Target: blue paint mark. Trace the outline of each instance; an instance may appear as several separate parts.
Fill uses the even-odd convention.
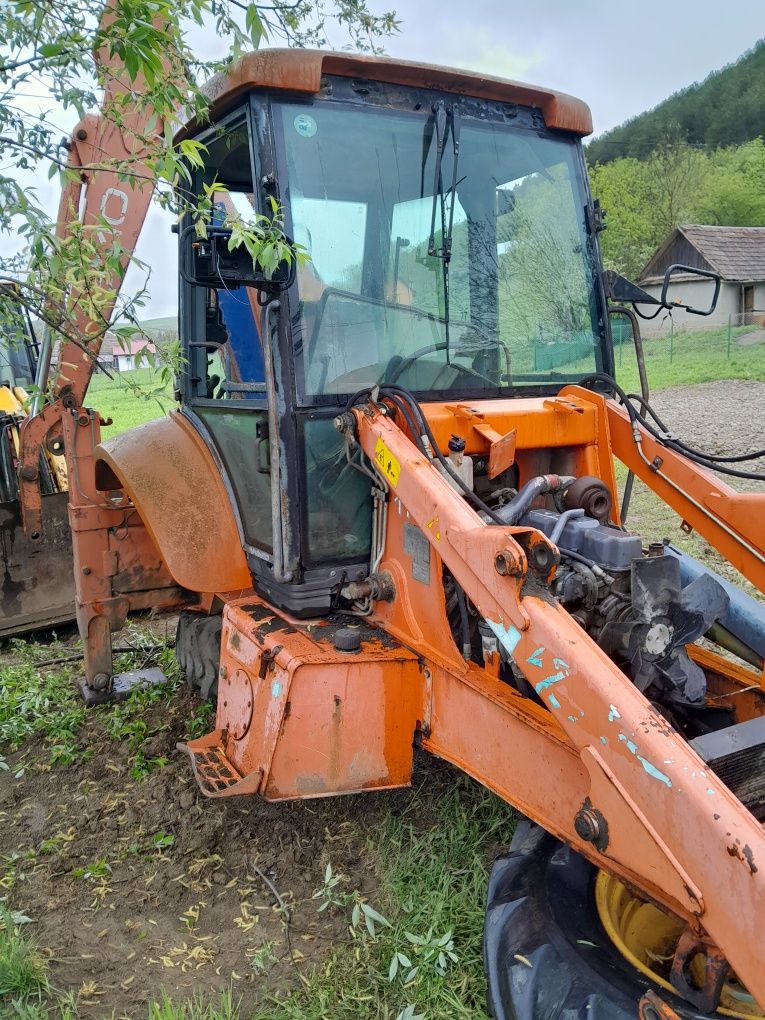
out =
[[[634,741],[627,738],[625,734],[619,733],[619,740],[625,743],[629,751],[637,757],[647,774],[671,788],[673,784],[670,778],[662,772],[648,760],[638,753],[638,748]]]
[[[614,705],[610,705],[608,718],[610,722],[621,718],[620,714],[618,710]]]
[[[637,746],[635,742],[627,738],[625,734],[620,733],[618,737],[619,740],[625,743],[628,749],[633,754],[637,754]]]
[[[559,672],[552,675],[535,685],[536,692],[541,694],[541,691],[565,679],[566,679],[567,673]]]
[[[579,720],[573,715],[569,715],[567,719],[573,723],[575,723]]]
[[[553,660],[553,665],[556,670],[562,671],[568,674],[570,673],[570,668],[568,664],[560,658],[556,657]]]
[[[706,791],[707,795],[715,795],[715,790],[711,788],[708,788]]]
[[[638,759],[641,763],[645,771],[653,778],[662,782],[670,788],[672,788],[672,784],[671,779],[659,770],[649,761],[638,754]]]
[[[545,651],[545,647],[540,645],[527,660],[528,663],[536,666],[542,669],[543,665],[542,657]]]
[[[549,697],[549,702],[550,706],[554,709],[560,709],[560,703],[555,695],[551,694]]]
[[[600,740],[603,745],[607,745],[608,742],[606,737],[601,735]]]
[[[272,693],[272,697],[276,698],[280,696],[282,688],[281,682],[278,680],[274,680],[271,689]]]
[[[521,633],[512,625],[506,628],[500,624],[490,620],[487,622],[497,638],[511,656],[521,639]]]

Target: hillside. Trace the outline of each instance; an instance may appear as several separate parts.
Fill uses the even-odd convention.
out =
[[[765,135],[765,39],[762,39],[736,62],[710,74],[706,79],[676,93],[650,111],[645,112],[593,140],[587,147],[587,157],[590,165],[607,163],[621,157],[644,158],[669,138],[682,138],[691,145],[713,149],[720,146],[738,145]]]

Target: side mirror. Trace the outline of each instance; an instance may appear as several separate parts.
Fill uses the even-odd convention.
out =
[[[668,308],[682,308],[690,314],[705,316],[712,314],[716,307],[721,285],[721,279],[718,274],[700,269],[679,264],[674,264],[665,271],[660,303]],[[668,301],[668,292],[673,276],[693,276],[714,281],[714,289],[709,308],[701,309],[682,302],[678,299]]]
[[[228,244],[232,230],[223,227],[209,226],[206,238],[195,237],[193,225],[186,227],[180,234],[181,252],[179,262],[181,274],[185,281],[195,286],[215,289],[221,287],[233,289],[243,286],[274,293],[287,289],[293,281],[295,272],[295,258],[289,264],[285,259],[270,273],[255,265],[251,256],[243,245],[229,251]]]

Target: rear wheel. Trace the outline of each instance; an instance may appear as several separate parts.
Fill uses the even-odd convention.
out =
[[[762,1018],[754,1002],[734,980],[727,984],[717,1014],[701,1013],[672,992],[666,976],[674,949],[667,947],[678,938],[683,925],[657,909],[633,897],[621,883],[602,872],[537,826],[525,821],[519,825],[508,853],[496,861],[490,877],[484,943],[490,1013],[498,1020],[637,1020],[639,999],[651,988],[681,1017],[693,1020],[716,1017]]]
[[[221,615],[208,615],[187,611],[180,613],[177,631],[175,652],[177,661],[190,689],[197,691],[204,700],[215,700],[217,696],[217,689],[222,623]]]

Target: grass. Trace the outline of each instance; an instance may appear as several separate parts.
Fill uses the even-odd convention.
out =
[[[164,383],[159,374],[150,368],[142,368],[130,372],[116,373],[110,378],[102,373],[95,373],[88,394],[88,402],[94,406],[104,418],[113,418],[113,424],[102,428],[102,438],[110,438],[138,425],[163,416],[175,405],[171,382]]]
[[[742,347],[739,341],[743,335],[759,327],[739,327],[732,330],[729,352],[727,326],[711,330],[687,330],[675,332],[673,337],[644,338],[643,343],[648,379],[651,390],[729,379],[765,380],[765,342]],[[617,347],[615,352],[617,381],[629,392],[639,391],[639,380],[634,350],[629,342]]]
[[[0,904],[0,1006],[12,1004],[14,999],[19,1003],[40,1002],[43,996],[49,989],[46,964],[34,940],[24,934],[22,924],[28,920],[20,921]]]
[[[423,1015],[429,1020],[486,1019],[482,947],[483,918],[489,862],[510,840],[515,822],[513,810],[496,797],[455,772],[455,783],[431,801],[424,787],[400,818],[390,814],[369,836],[369,850],[379,882],[378,902],[366,905],[353,890],[332,887],[333,905],[345,910],[351,934],[349,943],[339,946],[325,967],[315,972],[302,988],[282,998],[275,996],[252,1020],[369,1020],[410,1020]],[[368,925],[363,906],[372,907],[372,928]],[[422,826],[422,815],[428,818],[427,826]]]
[[[4,667],[1,674],[0,693],[0,746],[5,750],[15,751],[26,741],[32,738],[40,738],[46,746],[51,764],[70,764],[86,753],[79,743],[78,730],[85,717],[85,708],[71,681],[70,672],[65,668],[37,669],[31,657],[19,665]],[[15,642],[16,647],[24,646],[22,642]]]

